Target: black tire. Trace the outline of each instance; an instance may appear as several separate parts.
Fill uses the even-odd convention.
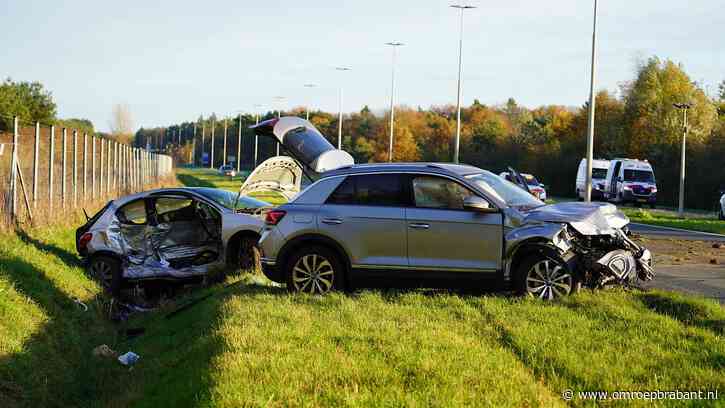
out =
[[[239,244],[239,258],[238,265],[243,270],[250,270],[254,273],[261,272],[261,253],[259,248],[257,239],[250,237],[243,237]]]
[[[513,275],[514,289],[518,295],[537,297],[546,300],[552,300],[561,297],[577,293],[581,288],[581,282],[574,272],[570,270],[564,262],[556,257],[546,255],[543,250],[531,253],[520,263]],[[544,270],[544,264],[548,265],[546,270]]]
[[[106,255],[97,255],[92,257],[88,265],[88,274],[95,279],[108,291],[114,296],[119,296],[122,282],[121,267],[121,262],[116,258]]]
[[[293,293],[326,294],[332,291],[344,289],[344,267],[337,253],[324,246],[312,245],[301,248],[291,255],[285,266],[285,273],[287,289]]]

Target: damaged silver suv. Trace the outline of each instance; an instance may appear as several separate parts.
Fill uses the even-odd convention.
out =
[[[286,284],[290,291],[316,293],[362,286],[400,286],[446,287],[453,286],[509,287],[519,293],[549,299],[574,293],[583,286],[594,288],[612,284],[630,285],[638,280],[650,280],[654,276],[650,252],[630,239],[625,231],[629,220],[610,203],[566,203],[546,205],[515,185],[485,170],[465,165],[423,163],[352,165],[352,158],[331,146],[311,124],[298,118],[283,118],[262,123],[254,128],[257,134],[275,137],[285,150],[318,179],[288,203],[268,212],[260,243],[263,271],[270,280]]]

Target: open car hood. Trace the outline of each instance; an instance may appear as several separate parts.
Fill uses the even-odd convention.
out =
[[[594,203],[566,202],[539,207],[528,212],[525,217],[525,223],[532,222],[545,222],[566,223],[570,225],[580,233],[584,235],[598,235],[611,234],[627,225],[629,220],[616,206],[606,203]]]
[[[251,127],[256,135],[273,138],[285,148],[289,155],[313,172],[320,173],[354,164],[354,159],[346,151],[335,149],[309,121],[296,117],[283,117],[265,121]]]
[[[246,179],[240,190],[240,195],[244,196],[254,192],[267,191],[273,191],[283,195],[288,201],[301,190],[302,170],[295,160],[287,156],[276,156],[266,160],[256,167]]]

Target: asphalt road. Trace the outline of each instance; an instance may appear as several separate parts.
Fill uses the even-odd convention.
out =
[[[710,233],[693,231],[676,228],[656,226],[636,223],[630,223],[629,226],[630,231],[637,234],[661,238],[668,238],[688,240],[709,241],[716,241],[725,242],[725,235]]]
[[[659,266],[655,264],[655,269],[656,275],[653,281],[648,282],[643,285],[644,287],[661,289],[699,295],[716,300],[722,305],[725,305],[725,265],[663,265]]]

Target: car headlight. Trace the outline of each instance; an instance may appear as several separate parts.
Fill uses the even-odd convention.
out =
[[[653,193],[656,193],[658,191],[657,188],[658,187],[652,187],[650,191]]]
[[[633,189],[629,186],[625,185],[621,188],[625,191],[630,191]]]

